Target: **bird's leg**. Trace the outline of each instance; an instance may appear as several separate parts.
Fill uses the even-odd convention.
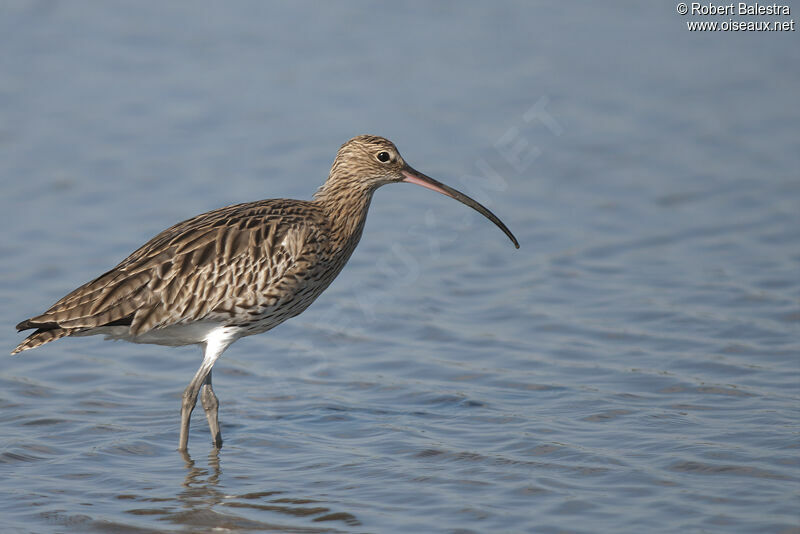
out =
[[[206,390],[201,401],[206,411],[216,447],[221,447],[221,440],[217,418],[218,401],[211,387],[211,370],[214,363],[224,351],[236,338],[236,329],[232,327],[220,327],[211,331],[203,344],[204,357],[200,367],[183,393],[181,411],[181,424],[178,450],[183,451],[187,450],[191,414],[196,404],[199,393],[205,383]]]
[[[212,370],[208,371],[200,397],[202,405],[205,410],[214,446],[219,449],[222,445],[222,441],[218,418],[218,411],[219,401],[212,388]]]
[[[189,434],[190,418],[197,401],[198,394],[210,370],[210,366],[201,365],[194,377],[184,391],[182,398],[181,415],[181,424],[178,450],[183,451],[187,450],[188,438]]]

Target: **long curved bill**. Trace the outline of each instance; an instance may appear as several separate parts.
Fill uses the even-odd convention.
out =
[[[462,193],[417,171],[407,165],[401,172],[404,177],[403,182],[413,183],[448,196],[472,208],[483,215],[501,229],[509,238],[518,249],[520,246],[517,240],[511,232],[501,220],[485,207],[473,199]]]

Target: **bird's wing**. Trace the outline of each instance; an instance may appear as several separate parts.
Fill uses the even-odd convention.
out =
[[[281,305],[299,291],[309,280],[319,276],[325,264],[314,260],[326,256],[322,252],[328,234],[324,216],[313,203],[279,199],[231,206],[203,214],[178,224],[160,233],[111,270],[62,298],[43,314],[19,323],[18,329],[55,327],[81,330],[113,324],[122,325],[130,324],[131,334],[138,335],[153,329],[183,322],[202,320],[227,321],[245,311],[262,310]]]

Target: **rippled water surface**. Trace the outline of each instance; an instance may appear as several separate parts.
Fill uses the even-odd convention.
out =
[[[523,247],[517,251],[496,228],[460,204],[420,188],[390,185],[376,193],[362,243],[341,276],[307,312],[264,335],[239,340],[215,365],[224,446],[214,453],[201,409],[194,413],[189,457],[176,452],[180,395],[201,361],[199,349],[111,343],[96,337],[67,339],[3,360],[0,372],[0,510],[4,532],[797,532],[800,527],[800,203],[799,58],[798,33],[689,33],[673,5],[550,4],[469,2],[401,5],[365,3],[56,3],[31,1],[0,7],[0,221],[0,345],[8,352],[23,338],[12,327],[113,265],[155,233],[181,219],[231,203],[273,197],[308,198],[323,180],[338,146],[354,134],[376,133],[393,139],[411,165],[487,203],[514,231]]]

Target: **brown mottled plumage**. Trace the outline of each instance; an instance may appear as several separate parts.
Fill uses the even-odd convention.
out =
[[[311,201],[273,199],[230,206],[193,217],[161,232],[108,272],[66,295],[42,314],[18,323],[17,330],[37,329],[15,348],[12,355],[66,336],[103,334],[110,338],[165,345],[202,344],[204,349],[204,362],[184,392],[179,449],[186,450],[190,415],[203,385],[202,401],[216,447],[222,446],[217,417],[218,402],[211,386],[211,367],[224,350],[238,338],[264,332],[305,310],[329,285],[345,265],[359,241],[372,195],[379,186],[395,182],[411,182],[437,191],[469,205],[497,224],[518,247],[517,241],[503,223],[476,201],[408,167],[392,143],[381,137],[361,135],[341,146],[328,178]]]

